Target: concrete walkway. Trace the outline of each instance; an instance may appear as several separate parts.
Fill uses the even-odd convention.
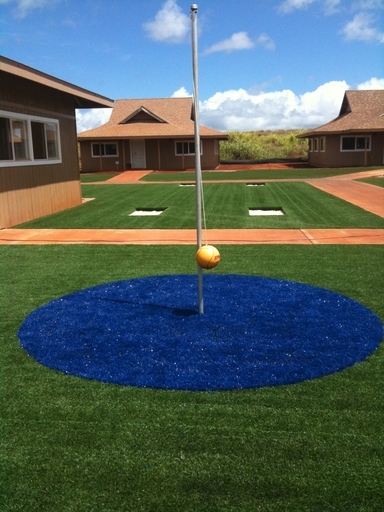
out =
[[[5,229],[0,231],[0,245],[33,244],[122,244],[149,245],[155,244],[164,245],[173,244],[184,245],[196,245],[196,230],[168,230],[146,229],[142,230],[84,229],[79,230],[69,229]],[[284,230],[274,229],[233,229],[223,230],[213,229],[203,233],[203,243],[205,236],[211,244],[358,244],[384,245],[384,229],[288,229]],[[366,177],[383,176],[384,169],[328,178],[297,180],[288,181],[303,181],[315,187],[358,206],[384,218],[384,188],[354,181]],[[128,171],[108,180],[108,184],[119,183],[134,183],[152,171]]]
[[[0,232],[0,245],[8,245],[65,244],[114,244],[125,245],[129,244],[140,245],[196,245],[196,230],[192,229],[175,230],[139,229],[134,230],[92,229],[5,229]],[[212,229],[203,232],[203,244],[206,237],[210,244],[242,244],[246,245],[259,244],[300,244],[304,245],[329,244],[361,244],[384,245],[384,229],[288,229],[284,230],[274,229]]]
[[[350,180],[338,180],[334,178],[328,178],[308,181],[312,186],[351,203],[378,216],[384,217],[384,188],[369,184]]]

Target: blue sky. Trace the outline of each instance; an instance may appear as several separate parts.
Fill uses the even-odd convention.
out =
[[[306,128],[320,125],[337,116],[345,89],[384,89],[384,0],[199,0],[198,7],[199,88],[202,124],[221,130],[244,130]],[[42,71],[113,99],[167,97],[192,94],[191,28],[190,7],[193,2],[182,0],[0,0],[1,20],[1,54]],[[78,131],[98,126],[109,118],[109,110],[78,111]]]

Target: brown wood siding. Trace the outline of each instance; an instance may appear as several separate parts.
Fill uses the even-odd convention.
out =
[[[128,170],[126,169],[131,169],[131,153],[130,140],[123,140],[123,166],[124,166],[123,169]]]
[[[340,147],[341,135],[326,135],[326,152],[314,151],[309,153],[309,161],[310,165],[322,167],[334,167],[332,168],[343,167],[370,166],[383,165],[384,139],[384,133],[366,134],[371,136],[371,151],[367,151],[365,156],[365,151],[360,151],[344,152],[340,151]],[[351,136],[365,136],[361,134],[347,134]],[[319,139],[319,148],[320,146],[320,136]]]
[[[55,119],[59,120],[62,163],[58,164],[35,165],[4,167],[0,168],[0,228],[6,228],[46,215],[81,204],[81,191],[79,177],[75,112],[75,104],[72,96],[6,73],[1,73],[2,86],[0,96],[0,110]]]
[[[0,94],[1,109],[10,111],[23,112],[23,107],[29,111],[24,113],[35,115],[45,115],[45,117],[54,117],[59,113],[74,117],[75,115],[74,109],[75,107],[74,99],[69,95],[34,82],[6,73],[0,71],[0,81],[1,85]],[[10,108],[13,104],[14,109]]]
[[[146,159],[146,165],[147,169],[159,170],[159,161],[158,140],[156,139],[148,139],[145,141]],[[161,152],[160,154],[160,166],[161,164]]]
[[[130,156],[129,141],[121,140],[120,141],[113,140],[109,141],[80,141],[80,149],[81,171],[83,173],[88,173],[104,171],[124,171],[130,167],[126,165],[130,163]],[[118,156],[104,157],[106,156],[98,157],[92,157],[92,143],[118,143]],[[125,156],[126,164],[124,168],[124,149],[125,151]]]
[[[203,154],[201,158],[201,166],[203,170],[215,169],[220,163],[219,158],[219,154],[214,154],[215,143],[215,139],[203,139]],[[217,147],[218,152],[218,141],[216,141]]]

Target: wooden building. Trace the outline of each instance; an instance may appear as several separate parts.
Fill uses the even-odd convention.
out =
[[[81,204],[75,109],[87,108],[112,107],[114,101],[63,81],[4,57],[0,58],[0,228],[7,228],[52,213]]]
[[[192,98],[139,99],[117,100],[113,109],[110,120],[105,124],[97,128],[80,133],[78,137],[80,144],[82,172],[92,172],[106,170],[146,169],[161,170],[182,170],[194,167],[195,153]],[[219,163],[219,140],[227,140],[227,134],[202,126],[200,130],[201,144],[201,169],[214,169]]]
[[[350,90],[345,93],[338,117],[326,124],[298,135],[299,138],[309,138],[309,164],[318,167],[333,167],[374,166],[384,164],[384,90]]]

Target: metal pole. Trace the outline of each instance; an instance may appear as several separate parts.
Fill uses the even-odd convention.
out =
[[[197,231],[197,250],[202,246],[202,229],[201,206],[201,171],[200,148],[200,133],[199,110],[198,72],[197,30],[197,16],[198,6],[192,3],[191,8],[192,32],[192,51],[193,73],[193,78],[194,92],[193,96],[194,108],[194,125],[195,147],[195,163],[196,197]],[[198,310],[199,314],[204,314],[203,288],[203,269],[198,265]]]

